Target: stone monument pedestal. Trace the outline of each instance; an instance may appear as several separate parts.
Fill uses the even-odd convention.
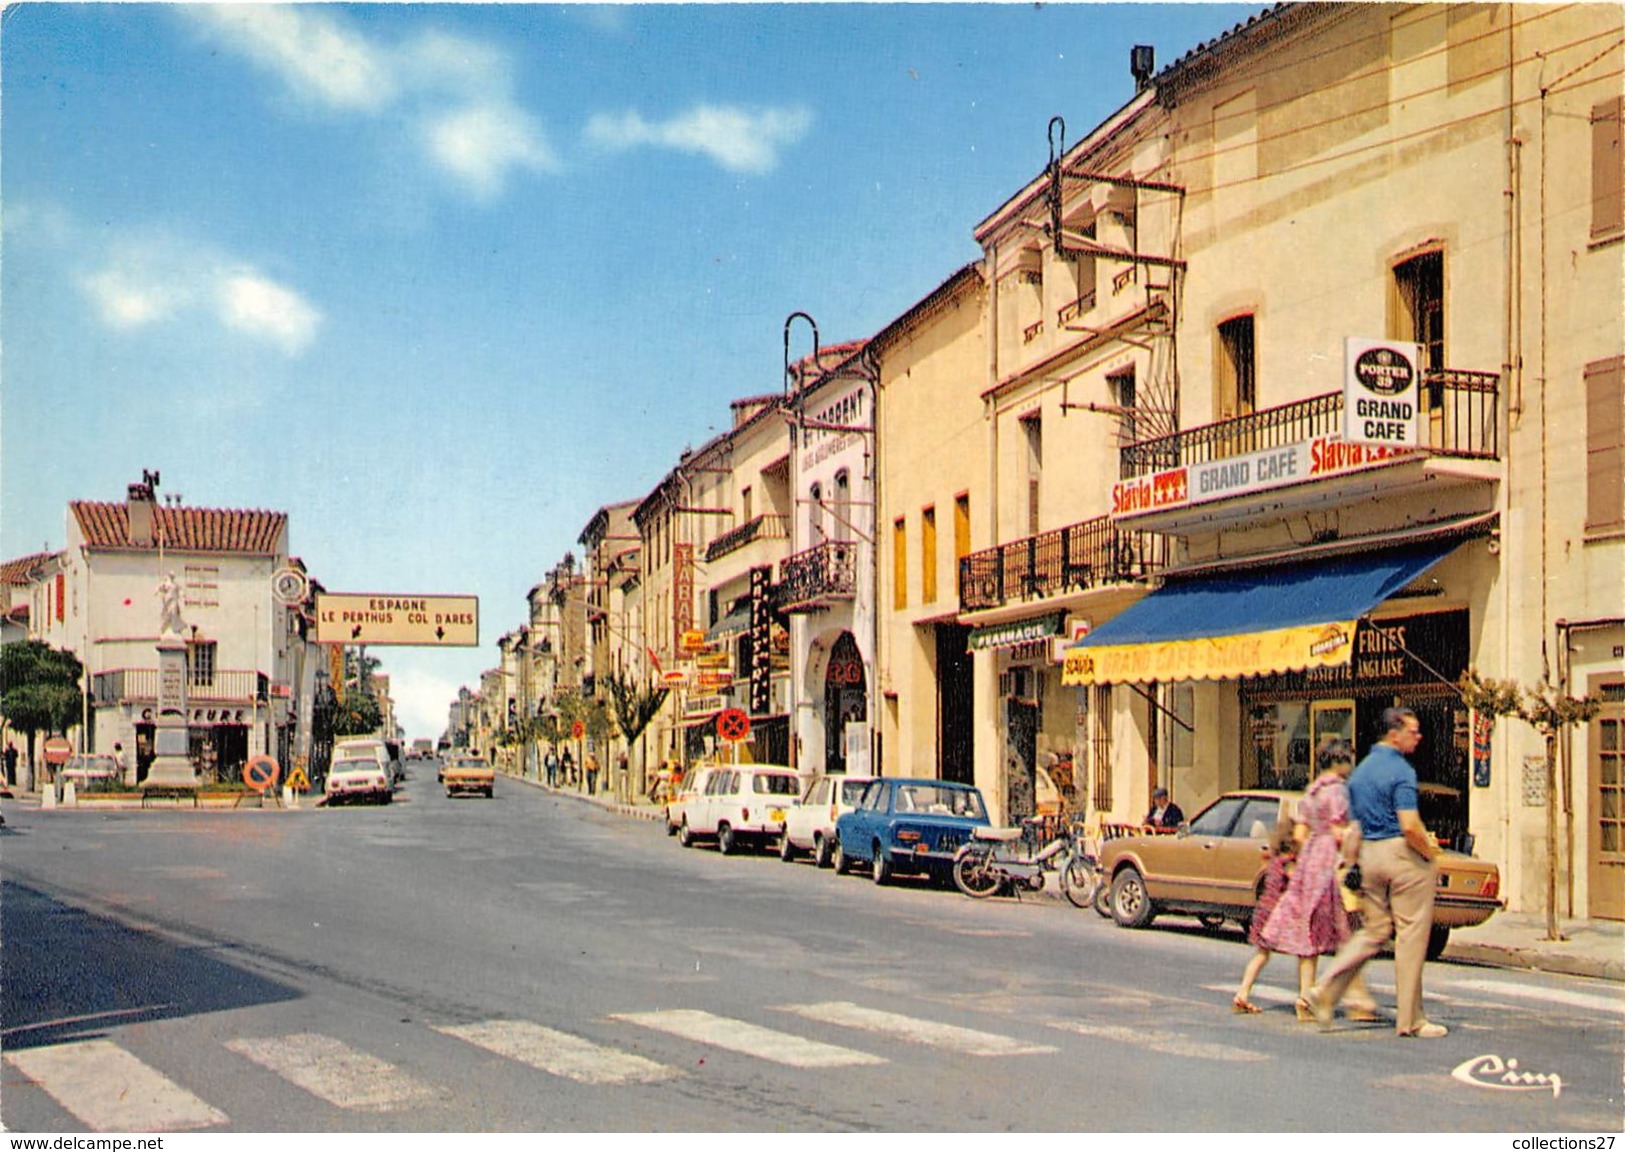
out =
[[[200,783],[188,754],[186,644],[180,637],[166,632],[157,643],[159,662],[158,706],[154,724],[154,759],[141,786],[142,790],[186,791],[197,792]]]

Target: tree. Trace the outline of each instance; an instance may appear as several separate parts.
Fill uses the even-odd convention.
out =
[[[1565,694],[1545,681],[1529,686],[1480,676],[1475,669],[1469,669],[1461,678],[1459,686],[1464,702],[1475,711],[1496,718],[1513,715],[1531,725],[1543,738],[1545,746],[1545,778],[1548,845],[1546,906],[1547,940],[1563,940],[1557,921],[1557,778],[1556,766],[1558,739],[1565,729],[1588,723],[1600,710],[1600,702]]]
[[[34,763],[34,739],[38,732],[66,734],[80,719],[83,705],[82,688],[83,665],[72,652],[53,649],[40,640],[29,640],[0,646],[0,713],[11,727],[24,734],[30,770]]]
[[[604,682],[620,730],[630,749],[663,707],[670,690],[660,685],[650,686],[636,683],[623,672],[615,671],[604,677]],[[647,771],[640,755],[640,771]],[[638,791],[642,792],[642,785],[638,784]]]

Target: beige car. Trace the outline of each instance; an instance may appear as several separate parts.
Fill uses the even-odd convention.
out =
[[[480,794],[490,799],[494,794],[494,767],[480,757],[456,756],[445,761],[440,773],[440,781],[444,785],[448,797],[463,793]]]
[[[1195,915],[1208,928],[1216,928],[1229,918],[1247,924],[1263,881],[1266,859],[1263,850],[1285,803],[1295,808],[1303,793],[1297,791],[1251,790],[1223,794],[1192,818],[1177,834],[1140,834],[1107,841],[1100,852],[1100,869],[1109,882],[1108,912],[1124,927],[1146,927],[1161,913]],[[1433,928],[1429,940],[1429,958],[1442,954],[1452,928],[1480,925],[1504,905],[1499,896],[1499,871],[1496,864],[1447,849],[1440,853]]]

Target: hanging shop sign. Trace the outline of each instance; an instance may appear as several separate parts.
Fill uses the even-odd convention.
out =
[[[1308,441],[1193,465],[1183,466],[1116,483],[1112,490],[1110,517],[1116,520],[1216,501],[1333,477],[1391,464],[1412,454],[1409,448],[1347,442],[1337,435],[1328,434]]]
[[[1064,613],[1050,613],[1042,616],[976,628],[970,633],[968,644],[970,650],[977,651],[1008,647],[1039,641],[1047,641],[1050,637],[1062,635],[1064,631]]]
[[[1414,343],[1348,337],[1345,343],[1344,413],[1343,439],[1348,443],[1413,448],[1419,443],[1420,367],[1421,349]]]
[[[762,715],[771,709],[771,675],[775,648],[771,598],[771,567],[752,567],[749,576],[749,626],[748,709],[751,714]]]

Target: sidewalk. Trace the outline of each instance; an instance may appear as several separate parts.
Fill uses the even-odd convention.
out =
[[[1546,916],[1539,912],[1502,913],[1495,914],[1484,925],[1453,931],[1444,959],[1506,969],[1521,969],[1572,975],[1625,983],[1625,922],[1581,919],[1559,921],[1561,940],[1546,940]],[[604,795],[590,797],[569,789],[554,789],[555,794],[581,800],[631,818],[657,820],[663,817],[663,809],[649,804],[626,804]],[[538,781],[524,780],[533,786],[543,787]],[[1047,890],[1042,895],[1060,896]]]

